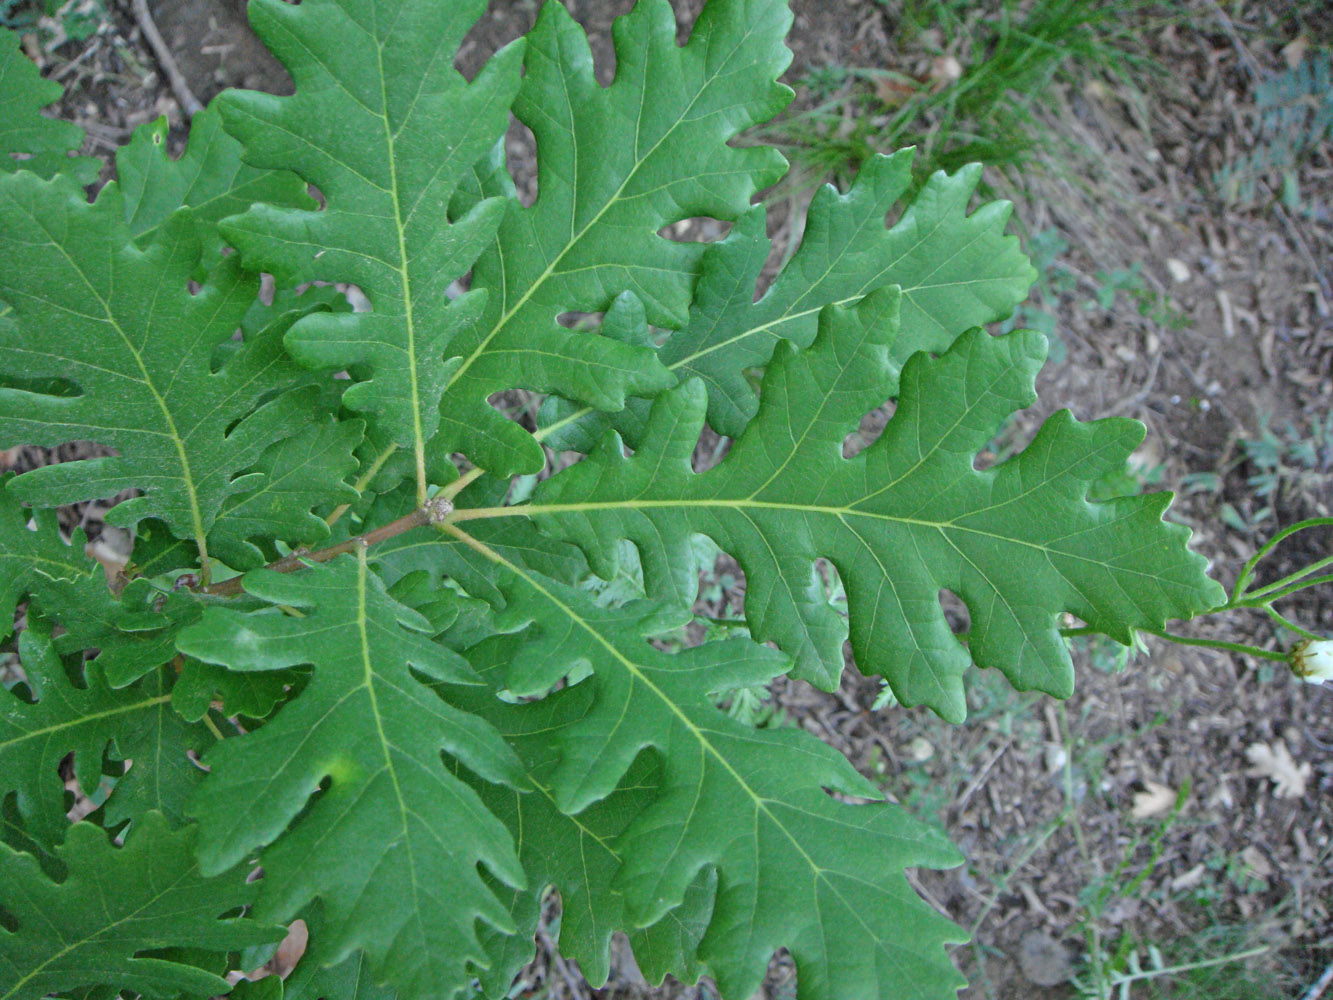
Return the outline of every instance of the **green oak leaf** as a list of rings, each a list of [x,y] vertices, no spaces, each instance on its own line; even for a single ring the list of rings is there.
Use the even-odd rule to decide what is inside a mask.
[[[215,741],[204,727],[190,725],[171,709],[171,687],[160,670],[131,686],[114,690],[108,685],[96,660],[85,664],[80,686],[72,684],[50,641],[50,625],[32,619],[19,640],[20,656],[32,700],[26,702],[11,691],[0,694],[0,793],[17,792],[17,804],[31,835],[48,844],[59,843],[68,828],[64,787],[58,772],[62,759],[72,751],[74,777],[87,795],[95,793],[104,772],[104,753],[112,761],[134,761],[128,772],[118,779],[105,808],[113,820],[133,818],[152,808],[179,824],[184,821],[185,802],[204,774],[187,756],[188,750],[200,754]]]
[[[265,874],[257,912],[267,919],[287,920],[321,896],[333,956],[358,948],[368,954],[377,981],[391,983],[402,997],[450,997],[466,987],[465,965],[486,963],[473,926],[480,920],[504,931],[512,928],[508,912],[480,877],[478,862],[505,885],[520,886],[524,877],[507,831],[468,787],[447,771],[439,755],[445,750],[485,780],[525,787],[523,769],[498,733],[481,719],[449,706],[416,677],[475,684],[476,676],[460,656],[434,641],[428,619],[391,598],[367,565],[363,548],[358,559],[347,556],[288,575],[261,569],[243,578],[249,595],[300,612],[300,616],[214,608],[178,638],[181,652],[238,671],[272,671],[309,663],[315,667],[309,683],[261,728],[217,745],[203,760],[212,770],[190,809],[202,826],[199,854],[205,872],[224,870],[260,846]]]
[[[147,578],[127,582],[117,595],[111,591],[103,566],[85,554],[80,531],[70,545],[61,540],[54,512],[24,509],[9,490],[0,490],[0,617],[7,625],[12,621],[17,602],[25,596],[30,600],[29,612],[41,612],[63,628],[54,645],[57,653],[74,655],[95,648],[97,669],[113,687],[125,687],[175,656],[174,634],[200,614],[198,603],[182,593],[165,594]],[[29,530],[25,523],[31,513],[35,530]]]
[[[79,589],[101,578],[101,589],[106,590],[104,572],[98,563],[85,555],[79,542],[83,533],[76,533],[74,544],[64,542],[60,536],[55,513],[50,511],[34,511],[24,508],[4,487],[12,477],[0,477],[0,638],[7,637],[12,631],[16,609],[20,600],[55,589]],[[28,528],[30,518],[34,523],[35,531]]]
[[[755,301],[755,289],[771,249],[762,206],[742,217],[729,236],[706,251],[688,325],[666,338],[658,357],[681,381],[699,376],[708,391],[708,422],[721,434],[737,437],[757,410],[757,400],[745,371],[767,364],[782,339],[806,348],[815,338],[820,310],[828,304],[849,305],[875,290],[896,284],[902,287],[901,329],[891,348],[892,365],[884,384],[886,397],[896,395],[896,378],[903,363],[918,350],[942,352],[965,330],[1007,318],[1024,298],[1037,275],[1015,237],[1004,235],[1011,205],[993,201],[967,213],[982,173],[978,164],[950,176],[940,172],[931,177],[895,223],[887,229],[882,222],[911,186],[913,149],[868,159],[846,195],[826,185],[813,198],[799,247],[761,298]],[[597,421],[564,402],[546,407],[551,422],[542,438],[551,447],[588,450],[608,418]],[[635,399],[629,412],[609,418],[632,445],[647,414],[648,402]]]
[[[531,940],[538,926],[544,889],[555,886],[561,893],[561,912],[557,942],[563,956],[577,961],[584,976],[596,988],[608,981],[610,937],[617,931],[628,931],[637,957],[650,963],[645,975],[672,971],[686,978],[711,913],[716,877],[709,871],[688,896],[685,912],[671,911],[646,930],[634,927],[625,913],[625,897],[612,884],[623,862],[613,843],[637,815],[651,806],[661,780],[661,762],[646,753],[633,763],[612,792],[573,817],[558,809],[552,779],[560,761],[560,734],[583,718],[590,709],[594,685],[580,685],[527,704],[508,704],[495,696],[510,666],[511,644],[484,643],[467,654],[488,686],[447,690],[444,695],[453,703],[490,721],[516,751],[534,790],[527,795],[474,780],[474,786],[490,810],[505,822],[515,839],[529,884],[509,894],[509,908],[518,931],[508,935],[488,933],[484,940],[493,958],[491,968],[477,971],[486,996],[504,997],[515,977],[532,958]]]
[[[330,939],[320,904],[316,903],[301,913],[310,935],[305,953],[282,985],[282,1000],[395,1000],[396,994],[390,989],[376,984],[364,953],[359,951],[342,958],[328,952]]]
[[[826,307],[816,343],[804,351],[781,346],[765,376],[759,412],[722,463],[701,475],[692,471],[691,458],[703,420],[707,392],[697,380],[659,398],[640,448],[628,459],[614,435],[589,459],[542,483],[525,512],[543,527],[582,545],[601,576],[610,575],[616,539],[631,538],[639,548],[650,593],[673,595],[680,606],[691,605],[697,583],[688,543],[692,533],[703,532],[736,557],[746,574],[746,619],[755,638],[774,641],[796,660],[796,675],[832,690],[843,670],[843,621],[829,605],[813,565],[819,556],[831,560],[847,590],[852,650],[863,672],[883,674],[903,705],[926,704],[951,721],[966,714],[961,674],[970,663],[1000,668],[1016,686],[1066,697],[1072,689],[1073,667],[1058,628],[1064,610],[1123,643],[1130,643],[1136,628],[1161,628],[1167,619],[1191,617],[1223,600],[1201,557],[1187,551],[1188,529],[1161,521],[1169,493],[1092,503],[1085,499],[1091,484],[1120,465],[1143,438],[1142,424],[1122,419],[1079,424],[1065,411],[1053,416],[1023,453],[991,470],[977,471],[972,460],[1011,412],[1034,401],[1033,381],[1045,355],[1045,338],[1027,330],[996,339],[974,329],[938,359],[917,353],[903,370],[897,409],[882,438],[853,459],[843,458],[843,440],[896,382],[891,351],[901,297],[887,288],[850,310]],[[944,587],[962,597],[972,614],[967,646],[954,636],[937,598]]]
[[[357,501],[359,494],[344,480],[359,467],[353,452],[362,439],[365,424],[358,420],[338,422],[332,415],[317,415],[305,429],[268,447],[248,473],[258,475],[261,486],[249,492],[231,497],[225,502],[210,541],[213,552],[234,568],[245,570],[256,568],[277,555],[263,550],[250,540],[279,538],[312,546],[330,537],[327,523],[311,509]]]
[[[241,163],[241,145],[223,130],[219,112],[211,106],[192,117],[187,147],[181,156],[173,160],[167,153],[168,122],[165,116],[136,128],[129,142],[116,151],[117,181],[122,191],[130,234],[143,247],[180,207],[190,207],[195,222],[205,228],[203,265],[210,270],[217,263],[223,244],[215,225],[225,217],[241,213],[257,203],[303,209],[316,207],[301,179],[289,171],[260,169]]]
[[[238,474],[254,465],[274,440],[290,436],[308,417],[313,396],[290,392],[255,409],[268,394],[308,382],[309,376],[282,353],[281,336],[297,313],[290,313],[246,343],[215,372],[211,362],[216,345],[231,339],[257,291],[258,278],[243,274],[234,255],[223,260],[199,294],[191,295],[186,285],[200,256],[200,244],[188,211],[177,212],[142,252],[131,244],[117,187],[109,185],[93,205],[61,177],[50,183],[22,173],[0,178],[0,248],[9,263],[0,274],[0,296],[14,306],[16,321],[0,329],[0,370],[68,381],[82,392],[62,397],[0,387],[0,411],[5,443],[54,445],[87,438],[119,449],[120,456],[45,466],[12,480],[8,488],[27,501],[46,506],[111,495],[128,488],[142,489],[142,495],[119,504],[108,516],[108,522],[130,527],[148,515],[163,519],[177,536],[194,539],[202,551],[228,497],[257,490],[266,481],[263,473]],[[58,341],[44,335],[48,328],[62,331]]]
[[[653,924],[683,901],[702,868],[717,868],[716,900],[697,957],[725,996],[749,996],[758,988],[774,950],[786,946],[796,960],[803,995],[818,1000],[836,997],[937,997],[961,984],[941,945],[961,939],[961,932],[918,899],[902,874],[905,866],[945,867],[960,861],[943,837],[891,804],[838,753],[803,730],[744,727],[714,706],[713,692],[769,680],[787,669],[786,657],[744,638],[709,643],[672,655],[656,649],[645,640],[686,615],[644,601],[616,609],[598,607],[585,592],[534,575],[451,526],[482,557],[507,568],[511,614],[531,620],[527,630],[487,640],[467,655],[482,664],[508,663],[506,686],[517,695],[544,694],[565,674],[592,672],[570,690],[590,686],[579,711],[562,716],[550,736],[561,757],[549,779],[556,808],[576,817],[614,793],[643,750],[654,749],[661,755],[661,788],[654,800],[634,817],[612,845],[623,861],[612,885],[624,895],[627,916],[640,926]],[[837,801],[825,790],[878,801],[859,806]]]
[[[652,395],[675,382],[646,348],[562,327],[556,320],[567,311],[602,312],[624,291],[641,298],[649,322],[669,329],[685,325],[704,246],[671,242],[657,234],[664,226],[697,215],[735,221],[749,208],[753,196],[785,172],[785,160],[772,148],[734,148],[727,143],[747,128],[772,117],[788,103],[792,92],[775,81],[791,59],[783,40],[792,18],[785,4],[755,4],[746,0],[715,0],[703,8],[684,47],[676,45],[677,25],[669,0],[643,0],[615,24],[617,74],[610,88],[597,85],[586,36],[561,4],[547,3],[527,39],[525,74],[513,111],[535,133],[538,155],[538,197],[530,207],[511,205],[491,246],[474,268],[473,285],[492,291],[480,323],[450,348],[464,359],[449,380],[443,407],[445,430],[454,447],[497,476],[541,470],[542,452],[526,431],[496,414],[486,401],[495,391],[516,386],[556,394],[602,410],[619,410],[626,395]],[[487,193],[508,193],[502,181]]]
[[[49,179],[57,173],[65,173],[81,185],[91,184],[97,179],[100,163],[92,157],[71,158],[68,154],[81,146],[84,137],[81,129],[70,123],[46,117],[39,113],[42,108],[60,99],[64,90],[58,82],[42,79],[37,68],[21,51],[18,33],[0,28],[0,174],[22,170]]]
[[[160,956],[161,951],[187,941],[191,949],[224,953],[282,938],[282,930],[231,914],[253,898],[257,885],[247,884],[244,866],[209,878],[200,874],[193,855],[197,826],[172,831],[162,815],[148,811],[136,820],[121,848],[112,847],[106,831],[89,823],[74,823],[64,844],[53,852],[67,871],[61,882],[52,881],[34,858],[0,843],[0,906],[18,928],[0,927],[0,1000],[34,1000],[55,993],[69,995],[83,987],[106,986],[164,1000],[183,995],[202,997],[227,993],[228,981],[187,963]]]
[[[277,0],[259,0],[248,9],[256,31],[288,68],[296,81],[296,95],[283,98],[252,92],[227,91],[217,100],[227,129],[242,142],[247,163],[291,169],[318,187],[327,204],[323,211],[303,211],[264,205],[224,222],[222,232],[250,263],[290,283],[315,279],[354,282],[372,302],[372,312],[313,315],[291,329],[285,342],[295,358],[313,367],[363,367],[366,375],[346,389],[344,404],[366,414],[391,441],[412,449],[424,478],[426,444],[439,427],[438,407],[451,369],[444,361],[452,340],[478,321],[487,301],[484,291],[450,298],[450,284],[465,275],[495,231],[506,208],[503,199],[483,200],[463,217],[450,221],[447,211],[458,183],[505,131],[523,51],[521,42],[502,51],[471,84],[453,68],[457,46],[485,8],[485,0],[313,0],[296,7]]]

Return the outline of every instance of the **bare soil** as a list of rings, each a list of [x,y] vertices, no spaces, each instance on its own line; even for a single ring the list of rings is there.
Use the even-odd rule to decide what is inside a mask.
[[[871,708],[880,685],[853,672],[831,696],[792,683],[773,692],[787,719],[833,743],[892,795],[939,821],[969,859],[958,871],[916,875],[923,896],[974,934],[955,957],[972,982],[965,997],[1070,998],[1069,985],[1041,986],[1082,961],[1092,941],[1157,945],[1175,962],[1268,946],[1210,993],[1186,993],[1182,980],[1156,983],[1157,996],[1297,997],[1333,959],[1333,691],[1297,683],[1272,666],[1239,655],[1154,642],[1122,673],[1107,668],[1108,656],[1083,652],[1077,693],[1065,703],[1014,693],[985,675],[972,678],[973,719],[954,728],[921,711]],[[1309,467],[1292,462],[1267,519],[1244,531],[1222,520],[1224,503],[1248,519],[1264,504],[1246,480],[1258,471],[1243,445],[1260,437],[1264,418],[1308,438],[1333,401],[1333,150],[1327,142],[1300,167],[1301,211],[1269,198],[1252,207],[1224,205],[1212,173],[1255,142],[1254,87],[1259,75],[1283,68],[1282,47],[1303,30],[1314,45],[1333,42],[1333,11],[1312,5],[1286,10],[1244,0],[1223,9],[1209,0],[1184,0],[1140,15],[1142,49],[1166,69],[1130,91],[1095,79],[1060,85],[1044,120],[1051,142],[1017,180],[990,179],[1017,202],[1024,237],[1050,229],[1071,247],[1060,261],[1073,284],[1042,304],[1055,312],[1067,357],[1042,373],[1042,404],[1009,430],[1020,443],[1051,408],[1069,405],[1078,417],[1131,416],[1149,426],[1141,458],[1165,487],[1185,491],[1173,509],[1229,585],[1244,558],[1280,524],[1332,513],[1333,441]],[[136,125],[165,112],[183,137],[182,116],[126,6],[93,40],[30,52],[70,90],[61,112],[89,129],[91,151],[108,158]],[[249,32],[240,0],[154,0],[153,14],[195,94],[203,100],[233,84],[289,93],[292,81]],[[861,0],[795,0],[793,86],[814,67],[853,66],[911,71],[921,44],[900,45],[895,5]],[[605,989],[591,990],[543,937],[540,957],[525,975],[533,997],[709,997],[707,986],[646,988],[624,954]],[[538,5],[530,0],[496,0],[459,55],[465,73],[531,25]],[[1304,794],[1282,799],[1270,778],[1249,776],[1248,747],[1280,742],[1308,772]],[[609,24],[632,0],[567,0],[590,34],[600,80],[615,74]],[[1264,621],[1239,617],[1201,624],[1195,633],[1276,647],[1274,629]],[[1309,532],[1274,562],[1269,579],[1330,552],[1333,534]],[[1140,266],[1140,294],[1121,294],[1112,308],[1088,308],[1112,270]],[[1333,601],[1294,601],[1288,614],[1316,632],[1333,635]],[[1136,797],[1157,787],[1187,791],[1173,820],[1166,809],[1135,819]],[[774,962],[767,996],[794,996],[790,962]],[[683,34],[702,2],[676,0]],[[800,231],[776,204],[775,233]],[[519,129],[510,153],[532,157]],[[1160,852],[1141,885],[1128,885]],[[1214,473],[1209,489],[1187,476]]]

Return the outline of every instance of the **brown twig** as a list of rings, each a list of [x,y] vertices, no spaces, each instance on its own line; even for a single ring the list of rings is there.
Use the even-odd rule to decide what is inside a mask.
[[[147,0],[131,0],[134,17],[160,66],[187,119],[191,119],[199,112],[203,110],[203,106],[193,93],[178,66],[169,48],[157,28],[148,6]]]
[[[371,546],[402,534],[415,528],[440,523],[453,511],[453,504],[446,498],[436,497],[410,514],[364,534],[315,552],[297,551],[268,565],[265,569],[281,573],[297,571],[312,563],[326,563],[341,554],[354,552],[359,548]],[[243,593],[242,575],[204,588],[202,592],[214,596],[234,596]]]

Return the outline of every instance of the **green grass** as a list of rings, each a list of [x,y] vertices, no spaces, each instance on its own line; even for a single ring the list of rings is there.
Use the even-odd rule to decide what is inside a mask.
[[[1008,171],[1031,162],[1034,152],[1049,140],[1033,114],[1056,82],[1104,78],[1128,84],[1153,63],[1136,51],[1132,13],[1140,4],[1118,4],[1097,0],[991,0],[983,4],[957,0],[877,0],[897,26],[894,41],[905,58],[954,57],[962,70],[958,80],[920,80],[883,68],[834,66],[814,68],[799,83],[810,105],[764,129],[758,138],[781,146],[795,167],[789,186],[811,185],[829,179],[844,186],[868,156],[915,144],[918,148],[916,171],[920,182],[936,170],[952,171],[972,161]]]

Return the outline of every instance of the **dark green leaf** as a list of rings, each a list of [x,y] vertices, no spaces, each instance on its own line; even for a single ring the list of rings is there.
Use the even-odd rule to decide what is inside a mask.
[[[136,821],[122,848],[112,848],[105,831],[89,823],[74,824],[64,845],[55,850],[68,873],[59,884],[50,880],[33,857],[0,845],[0,905],[19,925],[14,932],[0,928],[0,999],[28,1000],[102,984],[152,998],[203,997],[228,992],[227,981],[193,966],[150,955],[185,941],[193,948],[224,953],[282,937],[282,931],[247,919],[226,916],[251,900],[256,886],[247,885],[245,868],[207,879],[199,873],[194,860],[195,826],[172,832],[162,816],[149,812]]]
[[[896,332],[900,296],[888,288],[851,310],[826,308],[818,340],[805,352],[782,346],[765,376],[760,411],[720,466],[696,476],[690,465],[706,406],[706,390],[696,380],[660,398],[641,446],[630,459],[613,436],[587,461],[541,484],[528,514],[584,547],[603,577],[613,571],[614,541],[630,537],[639,548],[650,593],[671,594],[685,608],[694,600],[696,568],[688,548],[691,533],[706,532],[746,570],[746,618],[755,638],[774,641],[797,661],[796,674],[832,690],[842,671],[844,627],[815,572],[815,560],[825,556],[836,567],[848,596],[852,649],[863,672],[884,674],[903,705],[925,704],[955,722],[966,714],[961,675],[970,662],[1001,669],[1015,685],[1066,697],[1072,689],[1072,664],[1059,632],[1059,613],[1068,611],[1121,642],[1131,642],[1134,628],[1161,628],[1167,619],[1189,617],[1221,602],[1220,588],[1205,575],[1206,561],[1186,549],[1189,530],[1161,522],[1170,495],[1160,494],[1091,504],[1085,498],[1090,485],[1121,464],[1143,437],[1142,425],[1126,419],[1079,424],[1065,411],[1051,418],[1024,453],[994,469],[977,472],[972,462],[1009,413],[1034,401],[1033,381],[1045,354],[1044,337],[1023,330],[999,339],[973,330],[938,360],[918,353],[903,371],[898,409],[881,439],[853,459],[843,458],[843,440],[896,382],[890,347]],[[954,636],[937,596],[944,587],[964,599],[973,617],[967,647]]]
[[[245,576],[247,593],[301,614],[249,613],[215,607],[178,639],[182,652],[239,671],[272,671],[309,663],[315,668],[309,684],[260,729],[218,745],[204,759],[212,771],[190,810],[204,827],[199,852],[205,871],[223,870],[263,845],[264,882],[258,912],[266,918],[288,920],[316,897],[322,897],[332,956],[357,948],[367,951],[377,981],[391,982],[403,997],[449,997],[465,987],[465,963],[485,964],[474,926],[480,920],[500,929],[512,928],[509,915],[478,874],[478,863],[508,885],[522,885],[523,875],[507,831],[469,788],[447,772],[439,754],[444,749],[485,779],[523,787],[527,780],[508,746],[488,723],[449,706],[413,675],[464,683],[477,681],[465,661],[430,638],[434,630],[424,617],[390,598],[366,564],[363,549],[359,561],[348,556],[288,576],[263,569]]]

